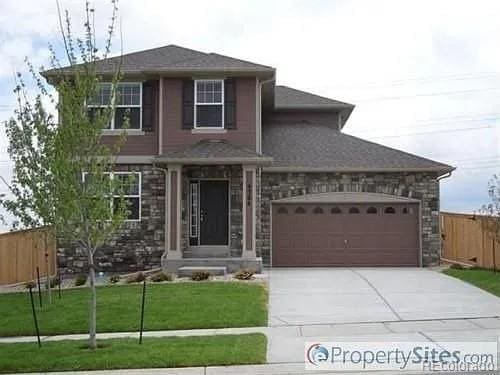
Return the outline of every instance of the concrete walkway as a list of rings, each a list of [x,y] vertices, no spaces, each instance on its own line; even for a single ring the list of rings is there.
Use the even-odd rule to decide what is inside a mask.
[[[201,336],[224,335],[255,333],[262,333],[267,334],[268,327],[244,327],[242,328],[206,329],[180,330],[148,331],[143,332],[143,337],[170,337]],[[97,340],[119,338],[138,338],[140,334],[136,331],[134,332],[121,332],[99,333],[97,335]],[[80,340],[85,340],[88,338],[88,334],[70,334],[66,335],[42,336],[40,340],[44,341]],[[0,343],[33,342],[37,341],[37,336],[18,336],[16,337],[0,337]]]
[[[395,322],[378,322],[354,324],[350,323],[342,324],[266,327],[261,327],[208,330],[166,331],[145,332],[145,337],[187,336],[221,334],[237,334],[255,332],[261,332],[266,334],[268,338],[268,365],[198,367],[194,368],[128,370],[73,372],[71,374],[108,375],[144,375],[148,374],[157,375],[231,375],[238,374],[258,375],[311,374],[304,370],[304,346],[307,341],[375,341],[379,342],[398,341],[436,342],[459,341],[488,341],[497,340],[500,335],[500,317],[488,318],[437,320],[430,320]],[[119,337],[137,337],[137,332],[131,333],[111,333],[98,335],[100,339]],[[47,337],[45,341],[72,339],[84,339],[87,335],[66,335]],[[24,342],[37,340],[33,337],[3,338],[0,342]],[[67,375],[67,372],[49,374]],[[331,374],[342,374],[339,372],[331,372]]]

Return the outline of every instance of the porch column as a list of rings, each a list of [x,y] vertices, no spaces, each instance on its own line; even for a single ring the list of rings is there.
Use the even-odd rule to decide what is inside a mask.
[[[242,212],[243,220],[243,246],[242,257],[249,259],[256,259],[256,166],[243,166],[243,208]]]
[[[167,168],[167,212],[166,219],[167,259],[178,259],[182,258],[181,243],[181,232],[182,228],[181,217],[182,193],[182,165],[169,165]]]

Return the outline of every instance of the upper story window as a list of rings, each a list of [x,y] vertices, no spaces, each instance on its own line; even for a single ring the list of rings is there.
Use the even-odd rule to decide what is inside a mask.
[[[224,128],[224,80],[196,80],[194,87],[194,96],[195,100],[194,111],[194,128]]]
[[[110,129],[123,129],[127,118],[129,122],[129,129],[142,129],[142,82],[125,82],[117,84],[116,91],[115,113],[114,113],[110,123],[107,128]],[[91,115],[102,108],[110,105],[113,93],[112,92],[112,83],[100,83],[97,95],[89,101],[88,107]]]

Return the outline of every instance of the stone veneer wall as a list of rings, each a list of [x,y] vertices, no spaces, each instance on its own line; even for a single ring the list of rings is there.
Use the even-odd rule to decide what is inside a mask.
[[[96,252],[95,257],[97,271],[110,272],[129,272],[160,267],[161,263],[161,257],[164,251],[165,205],[165,177],[162,171],[153,169],[151,165],[120,165],[118,171],[141,171],[141,222],[125,222],[122,228],[113,240]],[[87,260],[85,254],[74,244],[58,243],[58,264],[62,273],[78,273],[87,271]]]
[[[216,166],[187,166],[183,168],[183,174],[182,216],[182,233],[181,248],[185,252],[189,244],[188,189],[190,179],[229,179],[230,209],[230,224],[229,228],[230,236],[230,257],[240,257],[242,252],[242,227],[243,223],[242,208],[242,190],[243,188],[242,169],[241,165],[220,165]]]
[[[414,198],[421,200],[422,247],[423,265],[428,266],[438,265],[440,256],[439,201],[439,184],[436,173],[351,173],[347,174],[337,173],[277,173],[263,172],[261,178],[261,197],[260,201],[259,230],[257,234],[257,246],[258,256],[262,256],[265,264],[269,265],[270,261],[271,235],[271,201],[278,199],[299,195],[328,192],[367,192],[382,193]]]

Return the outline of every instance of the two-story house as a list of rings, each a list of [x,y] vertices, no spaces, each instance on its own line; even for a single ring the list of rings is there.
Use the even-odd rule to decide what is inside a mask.
[[[232,271],[242,267],[261,269],[262,264],[272,266],[413,266],[438,264],[440,254],[439,209],[439,179],[454,170],[450,166],[344,134],[342,130],[354,109],[353,105],[276,84],[276,72],[274,68],[212,53],[205,53],[171,45],[128,54],[121,57],[121,68],[124,78],[118,89],[121,99],[110,127],[103,131],[102,142],[113,142],[123,126],[123,112],[131,113],[127,140],[118,158],[117,174],[134,174],[136,185],[129,196],[130,216],[115,240],[96,254],[96,261],[103,271],[130,271],[163,266],[168,272],[176,272],[182,267],[200,266]],[[61,267],[76,271],[84,267],[85,257],[75,247],[59,248]],[[98,62],[98,72],[104,77],[115,70],[117,57]],[[109,84],[101,84],[99,99],[91,104],[98,108],[109,100]]]

